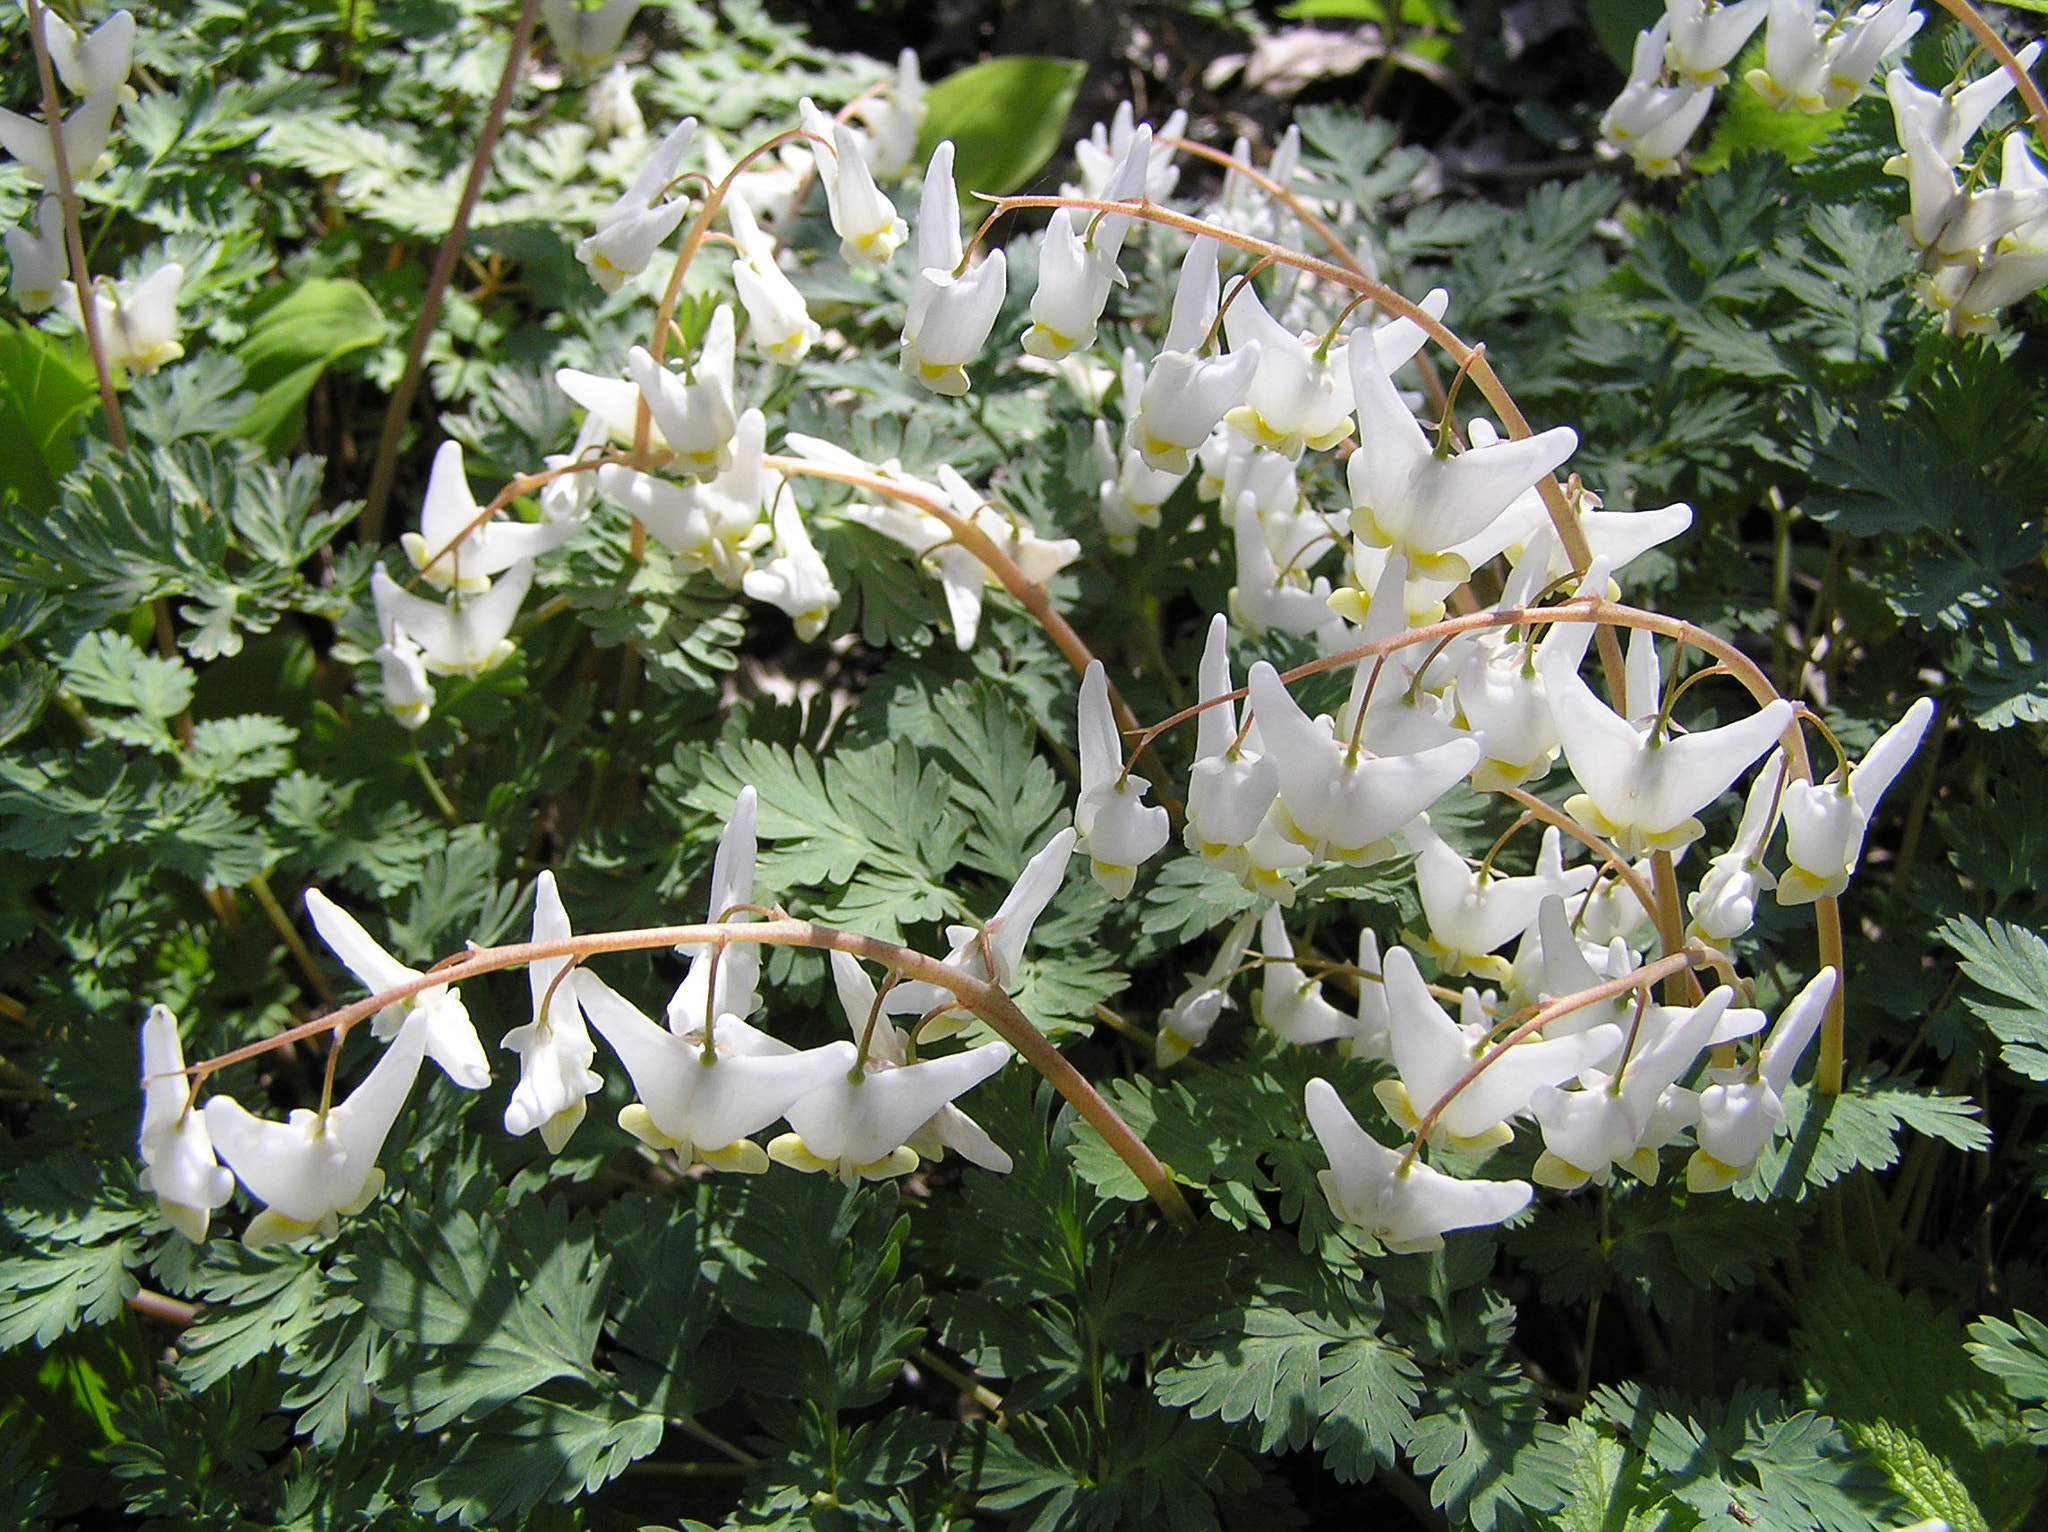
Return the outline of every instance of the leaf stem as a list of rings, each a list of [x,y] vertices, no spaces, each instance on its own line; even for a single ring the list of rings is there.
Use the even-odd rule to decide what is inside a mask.
[[[116,450],[126,455],[130,445],[99,326],[96,296],[89,271],[81,230],[81,204],[63,136],[62,105],[44,31],[47,8],[40,0],[24,0],[57,183],[57,192],[78,316],[94,365],[99,395],[111,442]]]
[[[408,344],[404,366],[386,411],[360,525],[365,543],[381,543],[383,525],[396,471],[399,443],[421,380],[424,353],[438,320],[441,304],[468,235],[470,222],[529,47],[541,0],[523,0],[508,53],[449,228],[436,255]]]

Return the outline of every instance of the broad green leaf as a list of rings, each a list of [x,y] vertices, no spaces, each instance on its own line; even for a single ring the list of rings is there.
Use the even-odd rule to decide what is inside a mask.
[[[268,305],[252,322],[236,353],[246,370],[245,383],[257,396],[240,423],[237,433],[277,454],[289,451],[301,428],[304,401],[325,369],[344,356],[378,343],[384,337],[387,322],[373,297],[360,284],[348,279],[316,278],[302,283]]]
[[[91,364],[81,345],[62,343],[22,322],[0,328],[0,504],[13,494],[32,512],[46,509],[58,500],[57,482],[77,461],[67,439],[75,420],[92,406],[96,391]]]
[[[954,176],[969,218],[976,216],[968,199],[971,193],[1008,194],[1027,184],[1060,148],[1067,119],[1087,67],[1079,61],[1014,55],[990,60],[952,74],[932,87],[926,95],[927,114],[920,132],[917,157],[923,163],[941,140],[951,139],[955,146]]]

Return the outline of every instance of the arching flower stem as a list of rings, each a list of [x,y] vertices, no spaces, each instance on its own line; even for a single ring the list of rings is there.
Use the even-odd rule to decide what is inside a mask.
[[[577,935],[559,940],[474,948],[397,985],[258,1042],[188,1067],[184,1072],[195,1078],[314,1036],[341,1031],[427,989],[542,960],[675,947],[748,942],[839,951],[948,990],[1044,1076],[1106,1142],[1145,1187],[1169,1222],[1184,1230],[1194,1227],[1195,1217],[1172,1176],[1128,1124],[1003,990],[932,957],[897,944],[795,918],[745,923],[689,924]]]

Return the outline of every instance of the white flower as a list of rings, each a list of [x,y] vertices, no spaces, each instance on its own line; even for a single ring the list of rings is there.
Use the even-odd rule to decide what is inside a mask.
[[[1894,69],[1886,77],[1886,89],[1902,145],[1906,142],[1906,123],[1915,121],[1926,142],[1951,166],[1960,164],[1968,143],[1995,107],[2013,90],[2012,74],[1996,66],[1983,76],[1940,92],[1929,91],[1916,84],[1904,70]],[[2017,60],[2023,70],[2029,70],[2043,47],[2036,41],[2017,51]],[[1887,174],[1906,174],[1906,157],[1901,155],[1888,160],[1883,168]]]
[[[696,1037],[680,1036],[654,1022],[585,967],[570,979],[587,1017],[622,1061],[641,1100],[619,1112],[620,1126],[652,1147],[674,1150],[685,1159],[723,1170],[757,1173],[767,1170],[768,1156],[749,1136],[784,1116],[793,1103],[854,1066],[853,1045],[841,1042],[806,1051],[744,1052],[731,1046],[726,1035],[751,1033],[735,1015],[719,1015],[708,1050]]]
[[[1901,47],[1918,31],[1923,19],[1910,0],[1876,0],[1835,18],[1820,10],[1815,0],[1771,0],[1766,34],[1764,67],[1750,70],[1745,78],[1774,109],[1816,113],[1847,105],[1862,91],[1881,59]]]
[[[1000,309],[1006,288],[1006,257],[999,249],[963,272],[960,268],[965,254],[960,228],[957,195],[952,177],[953,145],[948,139],[935,148],[926,176],[919,213],[919,265],[908,299],[900,363],[902,370],[937,393],[959,398],[970,390],[965,366],[979,357]]]
[[[165,1220],[194,1243],[205,1240],[210,1211],[224,1205],[232,1195],[233,1176],[219,1165],[203,1113],[194,1109],[176,1018],[168,1008],[158,1004],[150,1009],[141,1032],[142,1067],[145,1102],[138,1149],[144,1164],[140,1185],[155,1195]]]
[[[1696,1136],[1699,1146],[1688,1165],[1687,1189],[1696,1192],[1724,1190],[1748,1172],[1785,1118],[1782,1097],[1796,1065],[1817,1030],[1836,987],[1836,970],[1826,967],[1788,1004],[1753,1064],[1753,1074],[1730,1083],[1714,1083],[1701,1092]]]
[[[1675,1086],[1714,1036],[1735,992],[1722,985],[1695,1008],[1644,1006],[1634,1051],[1616,1076],[1590,1069],[1581,1074],[1578,1090],[1567,1092],[1553,1086],[1541,1086],[1531,1095],[1531,1107],[1541,1125],[1546,1147],[1532,1174],[1538,1184],[1573,1190],[1590,1180],[1605,1185],[1617,1164],[1645,1182],[1655,1183],[1660,1171],[1657,1151],[1697,1119],[1697,1098]]]
[[[1522,439],[1493,441],[1442,457],[1397,392],[1376,346],[1356,346],[1349,357],[1351,388],[1358,412],[1360,445],[1346,465],[1352,504],[1351,525],[1360,539],[1407,557],[1411,568],[1428,577],[1464,580],[1471,571],[1453,549],[1484,532],[1517,498],[1556,468],[1577,448],[1576,432],[1562,426]]]
[[[384,643],[373,653],[381,668],[381,682],[385,706],[399,724],[409,730],[418,730],[430,717],[436,694],[428,675],[421,650],[396,622],[385,623]]]
[[[628,370],[673,457],[670,467],[677,473],[696,480],[709,479],[733,465],[737,415],[734,400],[735,326],[730,306],[720,305],[714,312],[698,355],[682,376],[655,359],[646,349],[636,345],[628,351]]]
[[[500,1046],[520,1055],[520,1076],[503,1115],[507,1132],[519,1137],[538,1128],[550,1152],[560,1154],[586,1114],[586,1098],[603,1087],[602,1078],[590,1070],[595,1054],[573,986],[568,980],[568,958],[543,959],[527,966],[534,1020],[507,1032]],[[535,943],[568,939],[572,930],[551,871],[542,871],[537,878],[531,938]]]
[[[169,262],[126,290],[102,278],[93,295],[96,321],[108,361],[136,375],[148,375],[185,354],[178,337],[177,298],[184,274],[182,266]],[[56,308],[83,328],[75,286],[68,281],[59,286]]]
[[[810,317],[804,299],[776,261],[776,241],[761,230],[744,198],[733,188],[723,204],[740,252],[731,267],[739,300],[747,313],[749,339],[777,361],[790,366],[801,360],[821,334],[821,327]]]
[[[56,197],[46,195],[39,200],[33,232],[28,226],[7,228],[3,237],[10,265],[10,294],[23,313],[38,313],[54,307],[63,285],[66,257],[62,218]]]
[[[1729,5],[1710,0],[1666,0],[1669,36],[1663,56],[1684,84],[1697,87],[1716,87],[1727,83],[1726,66],[1735,59],[1766,15],[1770,0],[1739,0]]]
[[[836,990],[856,1046],[865,1048],[864,1069],[870,1074],[906,1067],[910,1061],[910,1035],[883,1018],[888,1006],[877,1009],[877,989],[855,958],[835,949],[830,955]],[[970,1116],[948,1102],[906,1137],[906,1147],[920,1157],[938,1159],[949,1148],[980,1167],[1005,1174],[1014,1167],[1012,1159]],[[927,1026],[917,1034],[928,1040],[935,1032]]]
[[[410,1092],[428,1044],[429,1018],[416,1010],[398,1030],[396,1038],[348,1098],[321,1114],[299,1108],[283,1123],[253,1117],[232,1098],[215,1095],[205,1105],[206,1126],[214,1144],[243,1186],[266,1206],[244,1231],[243,1242],[253,1247],[290,1241],[315,1233],[335,1234],[339,1216],[359,1212],[381,1191],[385,1177],[374,1163]]]
[[[1391,851],[1383,843],[1436,801],[1477,764],[1482,746],[1470,738],[1455,739],[1410,753],[1381,756],[1338,739],[1329,719],[1310,719],[1295,702],[1273,668],[1262,660],[1253,666],[1247,683],[1265,744],[1279,766],[1280,788],[1276,813],[1281,831],[1317,856],[1364,866]]]
[[[1654,649],[1642,649],[1651,656],[1647,698],[1632,684],[1625,704],[1631,716],[1622,717],[1597,698],[1578,674],[1577,665],[1590,638],[1591,624],[1561,624],[1541,648],[1538,662],[1566,757],[1584,792],[1566,801],[1565,811],[1612,840],[1625,855],[1681,848],[1705,832],[1695,815],[1721,794],[1780,735],[1791,718],[1791,705],[1780,698],[1722,727],[1681,735],[1657,715]]]
[[[457,594],[444,606],[405,590],[379,565],[372,568],[371,588],[381,627],[401,627],[423,649],[425,669],[434,674],[477,678],[509,659],[517,648],[508,635],[534,574],[531,560],[513,564],[486,592],[470,598]]]
[[[1784,772],[1783,752],[1774,752],[1751,786],[1734,840],[1727,851],[1712,859],[1697,891],[1688,898],[1689,934],[1723,947],[1750,928],[1760,890],[1775,886],[1775,878],[1763,867],[1763,856],[1777,823]]]
[[[1535,922],[1540,905],[1548,897],[1580,893],[1590,887],[1596,873],[1593,867],[1563,869],[1560,831],[1555,826],[1545,829],[1534,875],[1505,877],[1472,867],[1421,819],[1405,829],[1407,844],[1416,852],[1415,883],[1430,932],[1425,948],[1447,978],[1474,972],[1500,983],[1510,978],[1508,960],[1495,954],[1496,949],[1519,936]]]
[[[1446,1231],[1497,1224],[1526,1207],[1533,1193],[1528,1183],[1454,1179],[1415,1159],[1404,1165],[1401,1153],[1381,1145],[1362,1129],[1328,1081],[1315,1078],[1305,1088],[1305,1107],[1312,1127],[1331,1165],[1317,1176],[1333,1213],[1342,1221],[1364,1228],[1392,1253],[1418,1253],[1441,1248]]]
[[[731,942],[721,950],[714,944],[687,946],[678,950],[690,957],[690,965],[668,1004],[665,1019],[670,1032],[681,1037],[701,1037],[708,1017],[745,1019],[759,1007],[758,982],[761,949],[755,943]],[[707,923],[750,920],[752,913],[739,908],[753,902],[756,869],[758,793],[750,783],[739,790],[713,860]]]
[[[1212,704],[1197,717],[1197,757],[1190,770],[1184,845],[1205,859],[1238,874],[1247,859],[1246,845],[1258,831],[1279,791],[1278,764],[1239,737],[1235,704],[1226,698],[1234,688],[1227,651],[1227,619],[1220,613],[1213,616],[1199,670],[1201,701]]]
[[[1035,924],[1064,882],[1067,863],[1079,836],[1071,826],[1056,833],[1028,862],[993,916],[982,926],[950,924],[946,932],[950,948],[945,964],[968,977],[1007,991],[1015,985],[1018,965]],[[885,997],[883,1009],[891,1015],[914,1015],[928,1018],[920,1036],[928,1040],[950,1035],[968,1024],[971,1014],[958,1006],[951,990],[931,981],[912,981],[895,985]]]
[[[678,226],[688,207],[688,196],[664,199],[695,129],[695,118],[686,118],[658,143],[625,193],[600,214],[596,231],[578,244],[577,255],[604,291],[616,291],[627,278],[644,271],[655,251]]]
[[[1155,1045],[1156,1061],[1161,1068],[1170,1067],[1205,1041],[1222,1011],[1232,1006],[1227,987],[1244,960],[1257,919],[1249,912],[1234,921],[1214,959],[1200,976],[1193,979],[1161,1017]]]
[[[1259,1024],[1290,1044],[1311,1045],[1352,1035],[1354,1018],[1324,998],[1318,981],[1310,977],[1294,962],[1294,951],[1278,906],[1269,906],[1261,919],[1260,934],[1263,959],[1258,1009]]]
[[[594,143],[602,143],[613,138],[637,139],[645,135],[645,120],[634,94],[635,73],[622,63],[617,63],[587,89],[584,100],[584,120],[590,129]]]
[[[74,186],[90,179],[111,133],[118,93],[110,87],[87,96],[63,121],[60,129],[68,171]],[[59,185],[50,131],[43,122],[0,108],[0,148],[17,160],[29,178],[50,189]]]
[[[1101,201],[1116,169],[1128,159],[1139,129],[1129,100],[1118,103],[1107,131],[1101,122],[1094,124],[1088,137],[1078,140],[1073,147],[1074,162],[1081,181],[1061,186],[1063,195]],[[1179,138],[1186,128],[1187,112],[1177,109],[1160,128],[1148,149],[1143,194],[1151,201],[1162,202],[1170,197],[1178,180],[1178,170],[1172,163],[1176,150],[1170,143],[1160,141]]]
[[[1313,580],[1298,566],[1283,573],[1277,566],[1251,491],[1238,495],[1232,516],[1238,580],[1228,597],[1231,615],[1256,638],[1272,631],[1302,635],[1341,630],[1344,622],[1330,610],[1331,586],[1327,577],[1317,575]]]
[[[385,1007],[371,1023],[374,1037],[391,1039],[414,1012],[425,1018],[425,1051],[453,1083],[462,1089],[481,1090],[491,1081],[490,1066],[458,992],[446,985],[435,985]],[[305,906],[318,935],[340,961],[373,995],[421,977],[421,972],[400,962],[370,936],[360,923],[315,888],[305,894]]]
[[[1063,208],[1054,211],[1040,245],[1038,281],[1030,307],[1033,322],[1021,338],[1026,353],[1047,360],[1058,360],[1091,344],[1111,287],[1124,281],[1117,260],[1129,219],[1121,215],[1084,212]],[[1140,128],[1097,201],[1125,201],[1142,197],[1150,148],[1149,129]]]
[[[580,440],[591,433],[593,423],[602,432],[593,439],[629,448],[634,445],[638,412],[642,401],[640,390],[629,380],[604,377],[562,367],[555,374],[557,385],[570,399],[588,412]],[[655,450],[665,450],[667,445],[657,423],[650,415],[648,445]]]
[[[854,107],[869,132],[862,146],[870,173],[880,179],[892,179],[905,175],[912,166],[918,135],[926,114],[925,87],[915,50],[905,47],[899,53],[893,89],[879,98],[869,98]]]
[[[908,228],[887,197],[879,191],[861,150],[860,136],[847,124],[833,122],[807,96],[799,102],[799,119],[803,131],[812,137],[811,148],[818,177],[826,192],[830,222],[841,238],[841,255],[850,265],[887,263],[896,249],[908,238]],[[944,174],[950,189],[951,182],[949,153]],[[957,201],[954,228],[957,241]]]
[[[1786,785],[1782,808],[1787,834],[1788,869],[1778,882],[1777,897],[1779,904],[1802,904],[1841,893],[1858,863],[1869,818],[1883,795],[1911,758],[1933,714],[1933,700],[1923,697],[1911,705],[1900,721],[1877,740],[1844,782],[1837,776],[1822,784],[1795,782]]]
[[[785,488],[776,498],[773,519],[776,556],[744,574],[741,587],[748,596],[779,608],[793,620],[798,637],[809,642],[821,634],[841,600],[826,565],[812,543],[793,495]]]
[[[461,444],[449,438],[436,451],[422,505],[420,532],[402,534],[400,544],[426,583],[436,589],[474,595],[490,589],[490,577],[562,545],[580,528],[576,521],[524,523],[496,517],[478,524],[481,511],[467,481]]]
[[[1003,1066],[1012,1055],[1008,1043],[996,1041],[966,1052],[877,1071],[839,1072],[784,1112],[793,1130],[770,1142],[767,1153],[775,1161],[806,1172],[829,1171],[849,1186],[859,1179],[881,1180],[908,1173],[920,1162],[918,1152],[909,1144],[944,1106]],[[851,1058],[851,1044],[831,1045],[847,1049]]]
[[[1305,448],[1328,451],[1351,432],[1352,384],[1345,360],[1350,343],[1342,339],[1326,344],[1319,337],[1297,335],[1272,318],[1252,287],[1239,287],[1223,317],[1231,352],[1258,347],[1258,360],[1244,403],[1230,410],[1223,419],[1243,438],[1291,460],[1299,458]]]
[[[1106,671],[1100,661],[1091,661],[1080,688],[1078,724],[1081,788],[1073,819],[1097,882],[1115,899],[1127,897],[1135,883],[1137,866],[1158,853],[1169,837],[1168,815],[1164,807],[1146,807],[1142,801],[1151,784],[1145,779],[1126,771],[1122,742],[1111,708]]]
[[[44,37],[54,70],[74,95],[90,97],[101,92],[124,92],[131,66],[136,24],[130,11],[116,10],[91,34],[83,34],[51,11],[44,9]],[[72,162],[73,175],[82,175],[84,167]],[[135,100],[134,92],[128,89],[122,99]]]
[[[1454,1021],[1430,994],[1409,952],[1397,945],[1385,955],[1384,992],[1389,1011],[1389,1049],[1400,1079],[1380,1082],[1374,1091],[1398,1124],[1412,1130],[1441,1105],[1429,1136],[1472,1148],[1497,1147],[1512,1138],[1506,1119],[1527,1109],[1535,1088],[1564,1081],[1612,1054],[1624,1041],[1620,1028],[1606,1023],[1564,1036],[1520,1042],[1511,1047],[1454,1096],[1458,1083],[1490,1051],[1483,1022],[1469,1003],[1464,1021]],[[1468,1003],[1477,997],[1467,990]]]
[[[627,30],[641,6],[642,0],[542,0],[541,16],[565,65],[575,74],[586,74],[618,51]]]
[[[675,556],[675,569],[683,574],[709,569],[728,589],[740,589],[751,566],[752,551],[774,535],[760,520],[769,494],[787,492],[761,465],[767,424],[760,410],[751,408],[741,414],[731,437],[729,465],[706,482],[672,483],[618,464],[606,464],[597,470],[598,488],[628,511]]]

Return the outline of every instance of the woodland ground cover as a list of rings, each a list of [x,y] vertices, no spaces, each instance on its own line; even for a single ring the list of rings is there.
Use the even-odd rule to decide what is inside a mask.
[[[2040,1519],[2048,1429],[2041,1142],[2048,1049],[2044,353],[2031,328],[2048,270],[2048,122],[2023,13],[1765,0],[1572,16],[1358,0],[1039,14],[876,5],[802,25],[739,0],[59,8],[0,17],[0,223],[8,226],[0,414],[0,1519],[24,1526],[1251,1526],[1371,1515],[1433,1528],[2023,1528]]]

